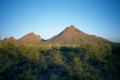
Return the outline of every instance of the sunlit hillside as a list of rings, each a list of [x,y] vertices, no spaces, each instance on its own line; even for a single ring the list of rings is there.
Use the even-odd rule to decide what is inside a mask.
[[[54,38],[52,38],[46,41],[47,40],[41,40],[41,38],[38,38],[35,34],[31,33],[30,34],[25,36],[18,40],[16,40],[13,38],[7,38],[0,41],[0,80],[119,80],[120,71],[119,69],[120,63],[119,65],[120,57],[120,44],[117,44],[98,37],[94,37],[90,35],[83,33],[82,32],[83,37],[76,37],[77,35],[71,36],[75,33],[73,28],[70,32],[65,30],[62,34],[60,34]],[[79,34],[79,30],[77,30],[78,35],[81,36],[81,34]],[[76,40],[74,39],[79,39],[78,38],[82,40]],[[84,36],[86,37],[87,35],[87,38],[83,38]],[[64,34],[66,37],[63,38]],[[68,34],[72,34],[68,36],[67,37]],[[74,40],[76,41],[78,42],[74,42]],[[69,37],[72,36],[73,38]],[[59,42],[60,39],[60,44]]]

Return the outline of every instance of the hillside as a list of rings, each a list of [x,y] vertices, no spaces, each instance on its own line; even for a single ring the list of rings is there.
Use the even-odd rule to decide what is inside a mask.
[[[49,39],[48,42],[54,44],[77,44],[83,42],[107,42],[109,41],[100,37],[95,36],[87,34],[83,32],[78,29],[73,25],[72,25],[68,27],[59,34]]]
[[[78,47],[65,47],[67,46],[55,47],[50,46],[47,44],[42,43],[34,44],[19,44],[13,39],[5,39],[1,41],[0,42],[0,80],[119,80],[120,78],[120,68],[119,70],[120,64],[119,65],[120,59],[120,44],[112,44],[98,43],[100,44],[95,43],[91,43],[81,42],[83,44]]]
[[[3,39],[4,40],[0,40],[0,80],[119,80],[120,78],[120,68],[119,70],[120,64],[119,65],[120,59],[120,44],[107,43],[109,42],[109,41],[105,39],[87,34],[79,30],[72,25],[71,26],[66,28],[64,31],[50,39],[46,41],[44,40],[39,36],[33,33],[30,33],[17,40],[12,37]],[[72,46],[66,46],[65,44],[75,44],[79,45],[80,46],[76,46],[70,45]],[[64,44],[59,46],[55,45],[55,46],[48,43],[57,44]],[[24,43],[26,44],[21,44]]]
[[[38,35],[37,35],[32,32],[30,33],[29,33],[18,40],[19,42],[28,43],[35,43],[43,41],[42,40],[42,38]]]

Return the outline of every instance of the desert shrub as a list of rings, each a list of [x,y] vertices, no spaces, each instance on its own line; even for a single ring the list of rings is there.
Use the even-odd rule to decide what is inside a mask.
[[[83,80],[83,69],[82,64],[79,58],[77,57],[76,56],[73,60],[73,70],[75,79],[79,80],[82,79]]]
[[[72,46],[60,45],[57,44],[57,46],[45,43],[31,44],[24,44],[16,42],[14,39],[6,39],[1,41],[0,42],[0,79],[3,80],[7,79],[7,80],[11,79],[16,80],[20,79],[21,80],[67,80],[114,80],[119,80],[120,71],[119,70],[119,66],[120,57],[119,52],[120,54],[120,48],[119,44],[97,43],[81,42],[80,44]]]

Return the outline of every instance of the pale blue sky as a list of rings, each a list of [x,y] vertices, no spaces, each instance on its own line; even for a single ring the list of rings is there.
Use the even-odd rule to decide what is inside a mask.
[[[63,30],[67,27],[71,25],[71,24],[74,25],[80,30],[89,34],[100,36],[112,41],[120,42],[120,0],[0,0],[0,37],[5,37],[12,36],[18,39],[19,38],[26,34],[30,32],[33,32],[40,35],[42,38],[47,39],[57,34]]]

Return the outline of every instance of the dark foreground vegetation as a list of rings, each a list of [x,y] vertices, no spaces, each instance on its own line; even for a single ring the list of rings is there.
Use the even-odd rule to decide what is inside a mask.
[[[17,43],[16,41],[12,40],[2,40],[4,41],[0,41],[0,80],[119,80],[120,78],[120,44],[99,43],[82,43],[76,46],[75,45],[71,46],[61,46],[59,45],[53,46],[50,44],[41,43],[37,44],[27,44]]]

